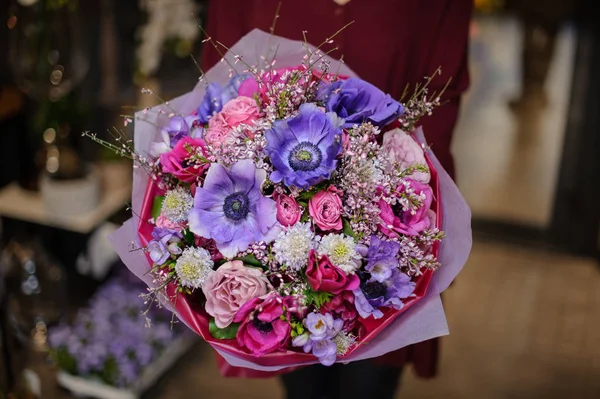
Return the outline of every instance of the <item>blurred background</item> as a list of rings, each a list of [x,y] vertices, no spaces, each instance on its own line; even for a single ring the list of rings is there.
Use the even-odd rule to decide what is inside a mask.
[[[131,165],[80,136],[85,129],[103,134],[114,126],[123,127],[123,116],[161,101],[139,93],[146,86],[168,99],[193,89],[199,74],[189,54],[200,60],[203,44],[195,19],[207,23],[207,1],[193,0],[1,0],[0,11],[0,398],[189,398],[191,393],[204,398],[281,398],[284,394],[278,379],[231,380],[220,377],[212,350],[185,331],[169,327],[169,315],[158,314],[152,331],[145,330],[140,311],[145,310],[142,300],[130,294],[140,290],[110,247],[106,237],[131,215],[126,206],[131,194]],[[404,373],[398,398],[600,398],[600,78],[600,42],[594,1],[475,0],[470,29],[469,63],[471,83],[463,99],[452,146],[456,164],[457,183],[471,207],[475,240],[472,254],[460,277],[444,296],[451,334],[442,340],[439,376],[430,380],[417,379],[410,371]],[[106,361],[106,352],[119,354]],[[342,10],[347,1],[336,0]]]

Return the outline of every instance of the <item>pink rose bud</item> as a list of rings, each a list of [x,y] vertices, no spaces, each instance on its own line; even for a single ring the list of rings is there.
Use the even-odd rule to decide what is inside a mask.
[[[344,193],[332,185],[325,190],[318,192],[309,202],[308,206],[310,216],[312,217],[319,228],[324,231],[337,230],[341,230],[343,226],[341,217],[342,207],[342,202],[340,196]]]
[[[277,219],[280,224],[286,227],[292,226],[298,222],[301,216],[300,208],[298,204],[295,199],[289,196],[275,192],[274,197],[276,203],[277,215]]]
[[[324,255],[319,258],[315,250],[312,250],[309,255],[309,260],[306,275],[309,283],[315,291],[328,292],[335,294],[339,294],[343,291],[350,291],[359,287],[360,282],[359,278],[356,274],[348,275],[342,270],[331,263],[328,257]]]

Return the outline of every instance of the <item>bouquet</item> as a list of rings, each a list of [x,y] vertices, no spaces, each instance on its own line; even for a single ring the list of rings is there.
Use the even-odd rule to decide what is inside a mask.
[[[327,38],[320,47],[280,38],[255,30],[230,49],[208,38],[210,44],[224,49],[223,61],[203,75],[195,90],[182,97],[136,114],[134,144],[121,137],[113,149],[135,160],[133,208],[138,220],[128,222],[110,238],[126,265],[148,284],[147,303],[156,301],[172,310],[180,320],[210,343],[230,364],[268,372],[318,362],[325,365],[377,356],[407,345],[448,333],[439,297],[466,261],[470,247],[470,212],[457,189],[427,147],[417,125],[420,117],[431,113],[440,102],[440,93],[428,93],[426,79],[405,102],[398,101],[358,77],[344,64],[330,58],[322,47],[333,39]]]

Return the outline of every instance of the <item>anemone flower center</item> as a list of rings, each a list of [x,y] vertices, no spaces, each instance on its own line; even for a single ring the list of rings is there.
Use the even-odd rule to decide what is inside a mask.
[[[244,219],[248,215],[249,211],[249,202],[248,197],[245,193],[241,192],[236,192],[226,197],[224,202],[223,209],[226,217],[232,220],[237,221]]]
[[[257,318],[256,317],[253,321],[253,323],[254,327],[259,331],[263,333],[269,333],[273,331],[273,327],[271,323],[262,321]]]
[[[367,299],[374,299],[386,296],[387,292],[387,288],[385,284],[377,281],[368,282],[361,284],[361,288]]]
[[[289,155],[288,161],[292,169],[296,171],[313,171],[321,164],[322,158],[322,154],[319,148],[314,144],[307,142],[302,142],[292,149]]]

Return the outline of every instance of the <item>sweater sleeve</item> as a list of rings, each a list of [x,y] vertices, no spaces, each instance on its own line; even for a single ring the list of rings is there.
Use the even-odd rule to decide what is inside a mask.
[[[432,43],[425,49],[429,54],[425,66],[425,73],[429,76],[440,66],[442,70],[442,74],[435,77],[430,84],[430,92],[440,92],[451,77],[452,79],[442,98],[442,105],[430,116],[424,117],[421,121],[428,143],[450,176],[454,178],[455,173],[453,157],[450,150],[453,133],[458,117],[461,96],[468,87],[469,83],[468,62],[468,50],[469,30],[472,7],[472,0],[445,0],[445,7],[440,8],[441,13],[436,25],[436,31]]]

